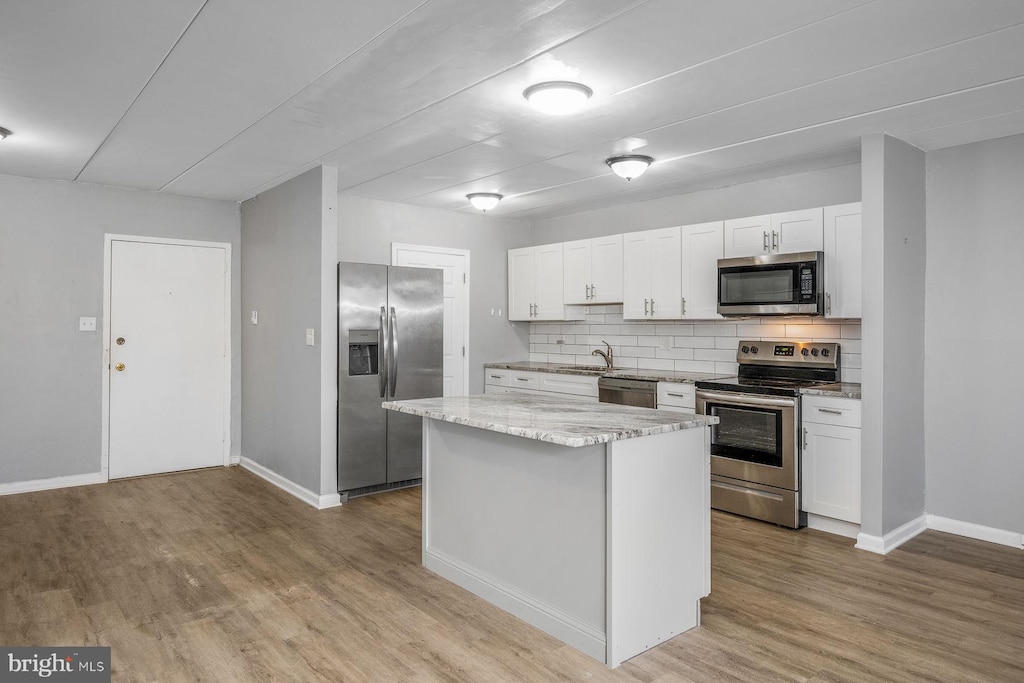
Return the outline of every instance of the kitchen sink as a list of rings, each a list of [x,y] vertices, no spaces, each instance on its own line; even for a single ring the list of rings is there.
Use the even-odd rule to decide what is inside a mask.
[[[588,374],[604,374],[614,371],[603,365],[579,365],[566,364],[557,366],[560,369],[572,370],[576,372]]]

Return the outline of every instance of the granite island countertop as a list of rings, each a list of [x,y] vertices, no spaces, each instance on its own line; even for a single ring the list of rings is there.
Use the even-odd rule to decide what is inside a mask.
[[[650,370],[631,368],[607,368],[599,366],[579,366],[546,362],[518,361],[514,362],[494,362],[485,364],[483,368],[555,373],[560,374],[581,375],[669,382],[689,383],[726,377],[731,376],[725,374],[671,371],[665,370]]]
[[[801,389],[801,394],[806,395],[836,397],[839,398],[861,399],[861,383],[839,382],[838,383],[815,386]]]
[[[571,447],[580,447],[692,428],[702,428],[719,422],[717,417],[680,413],[612,404],[583,402],[577,399],[552,397],[542,395],[509,393],[421,399],[383,402],[382,406],[389,410]]]

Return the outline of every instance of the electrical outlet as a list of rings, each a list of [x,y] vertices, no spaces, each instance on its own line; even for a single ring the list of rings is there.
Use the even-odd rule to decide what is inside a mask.
[[[258,311],[254,310],[251,313],[250,320],[251,324],[256,325],[258,324]]]
[[[308,346],[315,346],[315,328],[306,328],[305,333],[305,344]]]
[[[79,322],[79,331],[96,331],[96,317],[80,317]]]

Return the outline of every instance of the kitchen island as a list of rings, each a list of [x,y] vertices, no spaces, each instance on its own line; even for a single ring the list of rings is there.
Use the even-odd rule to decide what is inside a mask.
[[[491,394],[383,403],[387,409],[423,417],[423,563],[425,567],[612,667],[643,651],[700,624],[700,599],[710,593],[709,427],[718,418],[534,395]]]

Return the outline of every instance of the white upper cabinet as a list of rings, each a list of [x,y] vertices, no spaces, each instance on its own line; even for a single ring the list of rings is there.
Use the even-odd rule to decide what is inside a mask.
[[[861,202],[824,207],[824,232],[826,316],[836,318],[862,318],[862,229]]]
[[[560,243],[508,250],[509,320],[523,320],[530,321],[582,319],[582,311],[566,307],[563,296],[563,245]]]
[[[817,251],[823,251],[823,208],[815,208],[777,214],[773,214],[771,218],[771,240],[772,253],[791,253]]]
[[[724,254],[723,239],[724,225],[722,221],[711,222],[680,227],[681,243],[681,317],[691,319],[715,319],[723,317],[717,314],[718,293],[717,288],[717,262]]]
[[[731,258],[769,254],[770,250],[771,215],[762,215],[724,221],[724,258]]]
[[[727,258],[823,250],[823,216],[821,208],[817,208],[729,220],[724,221],[724,257]]]
[[[679,319],[681,315],[681,271],[682,265],[680,227],[673,227],[625,234],[623,238],[623,317],[627,319]]]
[[[623,253],[623,235],[611,236],[566,242],[563,246],[564,262],[563,286],[566,304],[585,304],[618,303],[623,301],[622,269]]]

